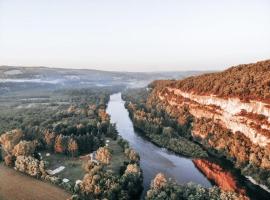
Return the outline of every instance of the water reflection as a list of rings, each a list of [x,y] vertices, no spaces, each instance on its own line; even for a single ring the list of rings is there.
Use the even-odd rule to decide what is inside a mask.
[[[210,187],[211,185],[210,181],[198,170],[194,164],[191,159],[185,158],[170,152],[165,149],[161,149],[137,134],[130,119],[127,111],[124,106],[124,102],[121,97],[120,93],[111,95],[109,103],[107,108],[107,112],[111,115],[111,121],[116,124],[117,129],[120,135],[127,140],[128,140],[132,148],[134,148],[140,155],[141,159],[140,163],[143,170],[144,176],[144,183],[145,189],[148,189],[152,179],[154,178],[157,173],[161,172],[174,179],[179,183],[185,183],[192,182],[200,184],[206,187]]]
[[[141,161],[140,161],[144,176],[144,194],[148,189],[152,180],[158,172],[162,172],[168,177],[172,178],[176,181],[181,184],[192,182],[199,184],[205,187],[210,187],[214,184],[227,191],[234,191],[243,194],[245,194],[252,199],[270,199],[269,193],[256,186],[240,175],[239,172],[235,172],[232,166],[225,167],[227,164],[222,161],[216,161],[215,159],[207,160],[197,159],[193,160],[175,154],[165,149],[159,148],[139,135],[134,129],[132,122],[129,117],[128,112],[124,106],[124,102],[121,97],[121,93],[110,95],[110,100],[106,111],[110,114],[112,123],[116,123],[116,126],[119,133],[123,138],[129,141],[131,147],[135,149],[140,155]]]
[[[245,195],[246,195],[246,190],[240,186],[237,182],[237,181],[233,175],[230,171],[227,171],[217,164],[214,163],[204,159],[194,159],[193,161],[197,168],[200,169],[207,178],[212,181],[218,186],[225,191],[231,191]]]

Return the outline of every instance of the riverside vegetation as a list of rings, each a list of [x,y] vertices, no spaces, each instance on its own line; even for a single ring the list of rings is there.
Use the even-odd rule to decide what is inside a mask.
[[[204,158],[208,156],[207,152],[203,149],[197,144],[191,141],[190,128],[189,123],[191,123],[191,119],[188,119],[188,123],[186,125],[182,126],[178,124],[177,120],[173,119],[163,110],[159,110],[154,107],[150,108],[146,106],[147,96],[148,98],[149,92],[145,89],[135,89],[131,90],[127,90],[123,95],[123,98],[126,102],[125,106],[128,110],[131,118],[135,127],[140,130],[143,135],[147,137],[153,142],[160,146],[165,147],[175,152],[186,156],[200,158]]]
[[[270,184],[270,170],[269,110],[270,85],[269,84],[270,60],[244,65],[234,66],[222,72],[212,73],[191,77],[181,80],[167,80],[155,81],[148,86],[148,88],[126,91],[122,96],[126,101],[126,107],[129,111],[130,116],[134,123],[135,128],[141,130],[142,134],[152,141],[160,146],[165,147],[179,154],[196,158],[216,157],[227,160],[237,169],[244,179],[247,178],[265,190],[269,192]]]
[[[109,95],[117,91],[117,89],[107,88],[88,88],[90,89],[66,90],[58,91],[45,99],[40,97],[36,99],[30,98],[18,97],[6,107],[1,107],[1,134],[0,138],[1,150],[1,157],[6,165],[12,167],[21,172],[33,177],[58,185],[73,194],[72,199],[138,199],[142,190],[142,173],[139,163],[139,156],[134,150],[129,147],[128,143],[119,136],[114,124],[111,124],[109,115],[105,111],[109,99]],[[65,167],[64,171],[56,174],[51,174],[49,168],[55,167],[61,165]],[[90,152],[94,152],[94,158],[89,157]],[[17,101],[24,101],[18,105]],[[121,157],[121,163],[117,158]]]
[[[149,93],[149,88],[142,88],[140,89],[135,89],[127,90],[122,94],[123,98],[126,102],[125,105],[129,112],[130,118],[132,119],[134,127],[139,130],[140,134],[159,146],[163,147],[185,156],[197,159],[198,158],[208,158],[208,153],[198,144],[191,138],[190,131],[190,127],[186,125],[184,126],[179,125],[178,121],[167,115],[165,111],[156,109],[154,106],[151,108],[147,107],[147,100]],[[153,180],[150,188],[147,192],[145,199],[150,200],[165,200],[197,199],[201,200],[206,199],[221,200],[219,199],[242,200],[250,199],[245,195],[232,191],[225,191],[218,187],[205,188],[197,184],[190,183],[188,184],[179,184],[174,181],[169,179],[163,174],[159,172]],[[192,123],[191,118],[189,122]]]
[[[115,125],[110,123],[110,118],[105,110],[110,94],[118,91],[111,88],[71,90],[61,90],[51,96],[47,95],[45,99],[40,98],[32,100],[33,99],[21,100],[22,97],[17,97],[16,102],[9,101],[9,106],[1,109],[1,127],[2,133],[0,139],[2,151],[1,155],[4,163],[9,166],[32,177],[58,185],[71,193],[73,199],[139,199],[142,189],[143,173],[140,168],[140,157],[129,145],[127,141],[118,136]],[[204,199],[209,197],[219,199],[223,193],[222,198],[236,197],[236,194],[226,193],[217,188],[208,189],[195,185],[185,185],[181,186],[171,181],[166,180],[164,184],[158,184],[161,175],[157,175],[145,197],[147,199]],[[50,175],[47,170],[60,164],[67,168],[62,172],[55,175]],[[205,152],[196,145],[191,147],[199,150],[196,155],[206,156]],[[92,161],[87,155],[91,152],[95,152],[95,157]],[[174,135],[172,128],[166,127],[164,131]],[[64,181],[64,178],[69,178],[69,182]],[[23,102],[18,103],[18,99]],[[50,156],[45,156],[50,152]]]
[[[28,175],[57,185],[64,188],[72,194],[72,199],[139,199],[142,191],[143,173],[140,167],[140,157],[117,132],[115,125],[110,123],[110,117],[106,112],[106,108],[110,94],[122,91],[123,87],[89,87],[85,89],[55,89],[46,88],[46,92],[33,93],[29,90],[22,92],[18,89],[13,93],[8,92],[0,97],[0,142],[1,154],[0,159],[8,166]],[[208,120],[207,116],[197,117],[191,114],[190,105],[211,113],[218,114],[221,108],[214,105],[205,106],[178,94],[180,87],[185,92],[197,92],[196,95],[209,95],[206,91],[210,91],[220,98],[238,98],[245,103],[256,100],[267,103],[269,99],[269,61],[244,66],[234,67],[222,73],[217,73],[188,78],[182,81],[154,81],[148,88],[127,90],[122,94],[135,128],[139,129],[142,135],[161,147],[167,148],[179,154],[195,159],[197,166],[207,166],[208,157],[213,155],[225,158],[233,163],[235,167],[239,168],[242,174],[252,176],[257,182],[269,186],[269,144],[264,148],[254,144],[242,133],[234,134],[231,130],[222,128],[214,118]],[[149,190],[144,198],[149,200],[176,199],[249,199],[245,194],[232,191],[225,191],[218,187],[206,188],[193,184],[180,185],[160,173],[153,181]],[[268,138],[269,132],[260,129],[255,123],[264,123],[265,127],[269,126],[266,116],[253,114],[244,110],[236,116],[245,117],[253,122],[248,124]],[[63,171],[51,174],[58,166],[65,167]],[[224,170],[216,165],[212,165],[212,169]],[[216,175],[204,168],[212,177]]]

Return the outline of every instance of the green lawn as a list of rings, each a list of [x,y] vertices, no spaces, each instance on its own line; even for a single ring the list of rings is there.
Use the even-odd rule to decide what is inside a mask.
[[[47,157],[46,154],[48,152],[41,152],[41,154],[43,158],[43,160],[48,162],[47,169],[51,170],[55,170],[57,168],[61,166],[65,166],[65,169],[54,175],[63,178],[61,179],[66,178],[74,182],[77,180],[82,180],[85,174],[85,172],[82,167],[83,162],[86,162],[85,158],[84,160],[80,159],[80,157],[73,158],[62,154],[56,154],[50,153],[50,156]],[[112,150],[112,159],[110,163],[106,168],[107,170],[111,170],[114,174],[119,174],[120,166],[123,165],[123,162],[128,160],[125,155],[122,149],[118,144],[117,141],[111,140],[110,138],[106,138],[110,140],[108,148]]]
[[[112,159],[109,165],[105,167],[109,170],[112,170],[115,174],[119,174],[120,167],[123,163],[124,161],[128,161],[128,160],[125,155],[122,149],[118,144],[117,141],[116,141],[109,139],[110,140],[108,148],[112,150]]]
[[[64,178],[66,178],[70,180],[75,182],[77,180],[82,180],[83,177],[85,173],[82,167],[82,163],[85,161],[82,161],[79,157],[75,158],[70,157],[65,155],[59,154],[51,154],[49,157],[45,156],[46,152],[41,152],[43,159],[44,160],[48,162],[48,169],[53,170],[61,166],[64,166],[65,168],[64,170],[59,173],[58,173],[54,176],[58,176],[63,179]]]

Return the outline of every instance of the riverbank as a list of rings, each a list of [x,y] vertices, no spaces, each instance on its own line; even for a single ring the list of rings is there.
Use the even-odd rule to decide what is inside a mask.
[[[180,156],[184,155],[189,157],[190,159],[194,159],[198,169],[213,183],[226,191],[240,192],[236,189],[242,188],[242,194],[246,193],[251,199],[265,199],[269,199],[269,193],[256,185],[242,175],[240,170],[235,168],[230,160],[225,159],[222,155],[218,154],[207,149],[202,145],[197,143],[202,149],[208,153],[208,157],[206,157],[202,160],[198,159],[197,153],[188,145],[181,146],[182,142],[187,144],[186,137],[183,142],[181,141],[184,135],[188,138],[189,134],[189,127],[181,127],[176,120],[172,120],[164,112],[153,109],[150,111],[145,108],[146,100],[134,100],[133,96],[127,96],[127,93],[123,98],[129,102],[124,105],[129,112],[129,116],[133,122],[133,125],[145,139],[160,147],[170,150]],[[225,185],[221,182],[226,182]],[[188,143],[194,142],[192,140]],[[181,136],[178,135],[180,132]]]
[[[241,170],[234,167],[233,162],[220,155],[210,151],[207,157],[201,159],[193,157],[189,154],[183,154],[183,152],[178,152],[168,146],[159,143],[160,140],[154,140],[150,135],[146,133],[138,127],[134,127],[134,128],[139,136],[147,140],[156,146],[172,153],[178,156],[185,157],[188,159],[192,159],[197,169],[206,176],[209,181],[221,189],[225,191],[232,191],[244,196],[247,195],[251,199],[257,200],[257,199],[261,200],[270,198],[270,194],[268,189],[266,186],[258,184],[255,180],[250,177],[246,177],[241,174]],[[201,160],[207,161],[208,165],[201,167],[196,162]]]
[[[141,167],[143,171],[144,177],[144,191],[142,196],[144,196],[149,188],[151,182],[159,172],[163,173],[168,177],[170,177],[178,183],[181,184],[185,184],[191,182],[202,185],[204,187],[208,188],[213,185],[207,179],[195,166],[191,159],[186,157],[177,155],[165,149],[160,148],[144,138],[134,129],[132,122],[126,109],[120,93],[111,95],[110,100],[107,107],[107,112],[111,117],[111,122],[116,124],[117,129],[120,135],[131,144],[129,145],[138,152],[140,156],[140,161]]]

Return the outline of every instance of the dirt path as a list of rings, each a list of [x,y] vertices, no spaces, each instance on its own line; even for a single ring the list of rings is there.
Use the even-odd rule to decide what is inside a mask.
[[[72,195],[59,188],[48,183],[43,182],[33,178],[29,177],[18,172],[1,164],[0,165],[0,200],[65,200]]]

